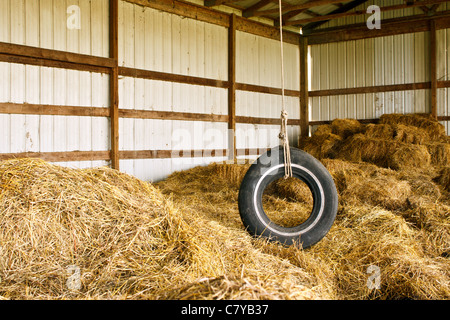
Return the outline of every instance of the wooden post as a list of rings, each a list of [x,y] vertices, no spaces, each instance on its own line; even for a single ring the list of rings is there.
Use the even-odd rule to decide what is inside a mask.
[[[299,145],[301,140],[303,140],[309,136],[309,105],[308,82],[308,42],[307,37],[301,36],[299,41],[300,53],[300,125],[301,129]]]
[[[430,49],[429,47],[430,53],[430,74],[431,88],[430,97],[431,115],[437,119],[437,63],[436,58],[437,60],[436,37],[436,25],[435,20],[431,19],[430,22]]]
[[[118,170],[120,169],[119,162],[119,105],[118,78],[119,74],[118,61],[118,0],[110,0],[109,17],[109,24],[110,58],[114,59],[114,65],[111,69],[110,76],[110,113],[111,125],[110,130],[111,138],[111,167]]]
[[[230,20],[229,28],[228,47],[228,80],[229,84],[228,93],[228,150],[228,160],[235,160],[237,155],[236,154],[236,138],[235,134],[236,124],[236,117],[235,119],[236,111],[236,15],[231,13]]]

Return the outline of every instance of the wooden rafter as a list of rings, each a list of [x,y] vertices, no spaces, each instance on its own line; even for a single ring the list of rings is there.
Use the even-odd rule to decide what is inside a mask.
[[[334,19],[351,16],[363,15],[370,14],[365,10],[358,10],[350,12],[342,12],[332,13],[327,15],[292,21],[289,21],[284,24],[289,25],[304,25],[308,23],[316,22],[321,21],[328,21]],[[447,1],[445,0],[422,0],[410,5],[404,4],[388,6],[380,7],[380,11],[384,12],[387,11],[397,10],[406,8],[419,7],[432,4],[436,5]]]
[[[346,13],[351,10],[368,1],[369,0],[355,0],[353,1],[348,3],[331,12],[329,15],[325,15],[327,16],[335,14],[342,14]],[[324,20],[312,22],[304,27],[302,28],[303,32],[303,33],[307,33],[310,30],[314,29],[330,20],[331,19],[324,19]],[[321,17],[317,17],[314,19],[323,18]]]
[[[297,5],[285,6],[282,9],[282,13],[285,13],[296,10],[309,9],[315,7],[327,5],[341,3],[346,1],[340,0],[317,0],[315,1],[309,1],[302,4]],[[266,15],[277,14],[279,11],[278,7],[277,9],[264,10],[256,12],[255,15],[258,16],[264,16]]]
[[[258,2],[244,10],[243,9],[242,16],[248,18],[254,16],[255,12],[256,12],[260,9],[273,2],[273,0],[262,0]]]
[[[205,6],[208,7],[216,6],[224,4],[227,2],[232,2],[234,1],[226,0],[205,0],[204,3]]]

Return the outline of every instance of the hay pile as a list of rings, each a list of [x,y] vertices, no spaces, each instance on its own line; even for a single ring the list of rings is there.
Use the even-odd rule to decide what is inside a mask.
[[[431,165],[440,167],[450,165],[450,145],[443,125],[426,114],[386,114],[381,116],[378,124],[372,124],[364,125],[353,119],[336,119],[329,125],[323,125],[319,126],[313,136],[301,142],[301,148],[319,159],[327,158],[338,159],[354,162],[369,162],[381,167],[390,168],[397,170],[406,167],[427,168]]]
[[[314,286],[309,275],[302,269],[272,255],[264,253],[255,245],[242,228],[229,228],[199,212],[178,208],[154,186],[127,175],[105,168],[78,170],[64,168],[34,159],[0,161],[0,298],[7,299],[295,299],[329,298],[324,291]],[[211,205],[207,210],[221,211]],[[185,189],[186,193],[199,191]]]
[[[165,180],[153,185],[106,168],[80,170],[66,169],[38,160],[15,160],[0,162],[0,298],[31,299],[377,299],[450,299],[450,167],[445,149],[448,141],[428,117],[420,116],[413,123],[410,118],[393,120],[385,116],[378,125],[363,125],[344,119],[328,127],[322,127],[309,141],[335,141],[322,150],[319,158],[333,176],[339,193],[339,210],[335,223],[325,238],[308,250],[285,246],[250,237],[244,229],[239,216],[237,201],[240,183],[250,164],[213,164],[175,173]],[[295,180],[278,180],[264,197],[264,207],[280,224],[299,223],[297,213],[307,210],[311,200],[304,187]],[[380,269],[380,289],[369,287],[372,266]],[[403,153],[424,152],[426,148],[430,157],[420,162],[408,159]],[[79,287],[68,286],[73,266],[79,267]],[[358,141],[359,152],[349,157],[345,144]],[[389,151],[380,155],[370,151],[367,145]],[[410,151],[411,146],[425,147]]]
[[[450,171],[444,157],[428,151],[437,144],[446,146],[447,140],[439,124],[422,115],[401,117],[394,116],[396,121],[384,115],[380,124],[361,125],[353,120],[341,119],[328,126],[321,126],[305,145],[311,149],[305,148],[319,158],[333,176],[339,193],[340,205],[335,223],[326,237],[313,247],[306,250],[253,240],[253,245],[260,247],[263,252],[288,262],[292,267],[299,267],[307,273],[314,288],[319,288],[323,295],[335,299],[450,299],[450,197],[448,185]],[[167,179],[157,184],[164,194],[171,195],[178,206],[192,213],[198,213],[228,228],[242,229],[237,206],[239,184],[249,165],[213,164],[173,174]],[[293,182],[279,180],[273,187],[264,208],[266,212],[278,212],[277,223],[288,224],[295,212],[301,212],[308,201],[305,197],[305,189]],[[380,289],[368,288],[371,267],[378,267],[380,271]]]

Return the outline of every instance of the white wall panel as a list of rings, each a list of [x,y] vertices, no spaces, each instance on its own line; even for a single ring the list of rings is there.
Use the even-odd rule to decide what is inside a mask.
[[[108,0],[0,0],[0,41],[18,44],[85,54],[107,57],[109,53],[109,7]],[[72,4],[80,8],[80,28],[69,29],[66,24],[72,13],[67,10]]]
[[[121,1],[119,5],[119,64],[123,66],[154,71],[223,80],[227,80],[228,32],[226,28],[190,19]],[[227,149],[227,124],[192,121],[179,121],[140,119],[120,119],[119,146],[120,150],[196,150],[216,148]],[[227,89],[124,77],[119,80],[119,108],[124,109],[169,111],[214,114],[228,114]],[[136,160],[120,160],[121,170],[147,180],[155,181],[163,178],[174,171],[186,169],[196,165],[223,160],[223,158],[208,158],[160,159]]]
[[[429,33],[417,33],[318,45],[311,46],[311,90],[319,90],[399,84],[429,81]],[[406,113],[421,112],[429,112],[429,90],[416,90],[414,91],[405,91],[319,97],[311,97],[311,109],[312,120],[332,120],[336,118],[377,118],[385,113],[402,112]]]

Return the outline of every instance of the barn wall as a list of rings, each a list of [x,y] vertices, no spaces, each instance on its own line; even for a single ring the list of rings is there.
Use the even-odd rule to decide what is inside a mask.
[[[108,55],[108,0],[91,1],[87,0],[1,0],[0,5],[0,41],[10,43],[105,57]],[[45,67],[0,62],[0,102],[59,105],[63,106],[108,107],[109,76],[105,74]],[[110,149],[109,126],[109,117],[90,117],[68,116],[0,114],[0,153],[84,151],[106,151]],[[81,8],[81,29],[67,29],[67,8],[74,4]],[[80,167],[106,165],[107,161],[84,161],[59,164]]]
[[[280,42],[254,35],[238,31],[236,36],[237,48],[236,60],[237,66],[236,78],[237,82],[270,87],[281,88],[281,55]],[[282,95],[277,95],[253,92],[238,91],[236,95],[236,115],[249,117],[280,118],[282,103]],[[280,125],[237,124],[236,130],[237,148],[270,148],[279,144],[278,136],[280,129]],[[299,46],[285,43],[283,48],[284,54],[285,86],[286,90],[299,90]],[[299,119],[300,106],[298,97],[285,96],[285,105],[289,119]],[[292,145],[296,145],[300,131],[299,126],[288,126],[289,139]]]
[[[426,82],[430,80],[429,31],[385,37],[316,45],[311,46],[311,90],[319,90],[410,83]],[[369,119],[378,118],[382,113],[402,112],[400,113],[430,112],[430,89],[415,90],[320,97],[310,97],[311,120],[330,120],[347,117],[362,119]],[[438,81],[449,80],[450,39],[449,28],[436,31],[437,55],[437,77]],[[359,15],[330,20],[322,25],[318,29],[337,27],[350,24],[365,23],[369,15]],[[437,97],[438,101],[437,110],[438,116],[448,116],[450,112],[450,105],[449,88],[438,88]],[[381,28],[383,28],[383,20],[422,14],[424,12],[418,7],[405,9],[381,12]],[[404,4],[404,0],[385,0],[382,5],[387,6]],[[376,0],[371,0],[353,10],[363,10],[371,5],[379,5]],[[442,3],[436,11],[450,10],[450,4]],[[447,130],[450,134],[450,122],[442,121]]]
[[[191,19],[121,1],[119,9],[119,66],[227,81],[228,77],[228,28]],[[227,122],[132,119],[121,119],[119,123],[120,133],[120,150],[175,150],[228,149]],[[154,80],[120,77],[119,82],[119,109],[153,110],[228,115],[228,89]],[[276,88],[281,88],[280,47],[278,41],[237,31],[236,36],[236,82]],[[166,176],[172,172],[215,161],[224,161],[227,157],[214,157],[190,158],[182,159],[129,159],[120,161],[121,170],[148,180],[157,180]],[[279,118],[281,109],[281,95],[241,91],[237,90],[236,95],[236,116]],[[237,123],[236,128],[236,149],[249,149],[273,147],[278,144],[279,125],[241,124]],[[286,75],[286,89],[299,90],[298,58],[298,46],[285,43]],[[299,119],[299,106],[298,97],[285,97],[290,119]],[[291,139],[295,144],[299,133],[299,129],[291,126],[289,130]],[[238,158],[249,158],[249,156],[242,156]]]
[[[419,32],[415,33],[341,42],[330,43],[310,46],[311,72],[310,90],[338,89],[360,87],[430,82],[429,32]],[[430,112],[430,89],[413,90],[314,97],[310,97],[311,121],[330,120],[341,118],[374,119],[385,113],[405,113]],[[448,80],[449,68],[449,29],[437,30],[437,50],[438,80]],[[439,88],[438,93],[438,116],[448,116],[450,105],[448,95],[448,88]],[[444,121],[448,132],[449,128],[448,123]]]

